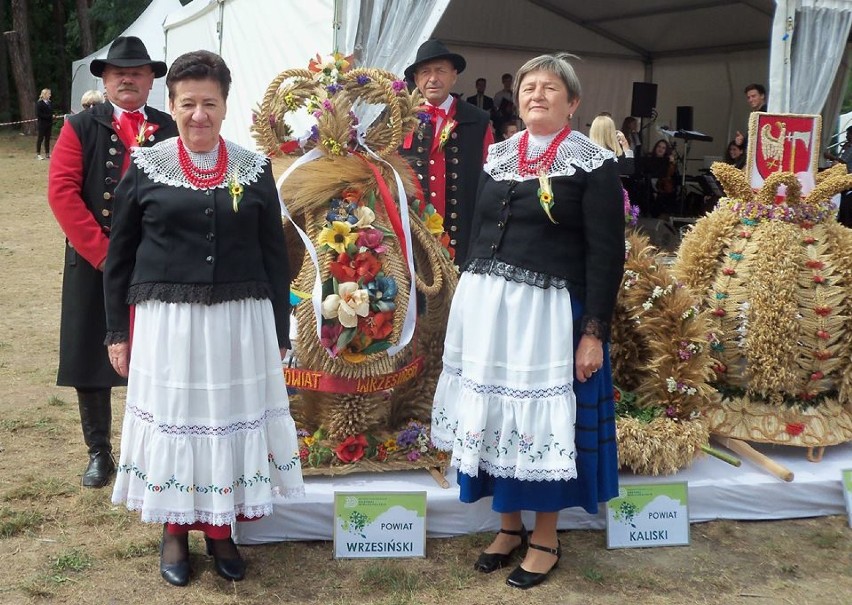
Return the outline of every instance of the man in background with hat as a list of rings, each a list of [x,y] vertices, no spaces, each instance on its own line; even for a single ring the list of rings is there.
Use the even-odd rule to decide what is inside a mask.
[[[437,40],[429,40],[419,47],[414,63],[404,70],[406,79],[414,82],[426,101],[423,109],[430,116],[403,143],[401,153],[410,163],[416,174],[424,196],[420,206],[431,203],[444,220],[444,229],[456,264],[461,265],[466,259],[471,230],[472,214],[478,184],[489,145],[494,142],[488,113],[461,99],[456,98],[450,94],[458,75],[467,67],[463,56],[450,52],[443,43]]]
[[[125,385],[126,381],[112,369],[104,342],[106,333],[102,271],[107,254],[115,188],[128,165],[130,148],[150,144],[177,135],[176,125],[169,115],[146,105],[154,80],[166,74],[166,63],[151,59],[142,41],[135,37],[117,37],[104,60],[94,59],[90,65],[91,74],[102,78],[109,101],[72,116],[65,122],[55,146],[49,173],[48,197],[51,208],[66,237],[60,332],[60,354],[57,385],[76,387],[84,439],[88,448],[89,462],[81,480],[84,487],[101,487],[107,485],[115,469],[111,443],[111,387]]]

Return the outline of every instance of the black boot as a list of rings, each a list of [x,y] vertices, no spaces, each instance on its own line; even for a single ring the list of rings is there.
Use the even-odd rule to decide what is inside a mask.
[[[100,488],[108,484],[115,470],[115,462],[112,455],[112,449],[110,441],[111,429],[111,389],[88,391],[78,390],[78,398],[82,429],[85,443],[88,447],[89,463],[82,477],[82,483],[84,487]]]

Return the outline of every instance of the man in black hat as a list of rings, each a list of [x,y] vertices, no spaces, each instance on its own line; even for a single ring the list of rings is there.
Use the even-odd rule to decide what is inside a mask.
[[[455,263],[461,265],[466,258],[471,230],[472,211],[478,184],[489,145],[494,141],[488,113],[450,94],[458,75],[467,67],[463,56],[450,52],[439,40],[429,40],[419,47],[414,63],[404,70],[406,79],[413,81],[426,100],[424,110],[430,116],[403,143],[402,153],[413,167],[423,191],[421,208],[430,203],[444,219],[444,228]]]
[[[120,37],[115,39],[105,59],[93,60],[90,65],[91,74],[102,78],[109,101],[72,116],[65,122],[55,146],[49,173],[49,204],[66,237],[60,333],[60,354],[57,385],[76,387],[84,439],[88,448],[89,462],[81,480],[84,487],[101,487],[107,484],[115,469],[111,443],[111,387],[127,383],[112,370],[104,343],[106,332],[102,272],[107,252],[116,185],[129,163],[130,147],[150,144],[177,135],[176,125],[169,115],[145,105],[155,79],[166,74],[166,63],[151,59],[142,41],[135,37]]]

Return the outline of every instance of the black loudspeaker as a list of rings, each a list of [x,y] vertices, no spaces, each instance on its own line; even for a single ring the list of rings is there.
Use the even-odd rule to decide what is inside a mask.
[[[644,82],[633,82],[631,116],[646,118],[650,118],[656,105],[657,93],[657,84]]]
[[[676,129],[680,130],[693,131],[693,106],[677,106],[676,111]]]

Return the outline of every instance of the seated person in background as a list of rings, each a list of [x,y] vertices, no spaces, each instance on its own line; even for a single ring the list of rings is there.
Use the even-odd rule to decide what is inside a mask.
[[[737,144],[736,140],[731,140],[729,143],[724,156],[724,162],[727,164],[732,165],[739,169],[743,169],[745,165],[746,161],[745,148],[741,145]]]
[[[633,153],[624,134],[615,129],[615,125],[611,117],[605,114],[599,114],[590,125],[589,138],[596,144],[615,153],[620,175],[628,175],[633,173],[635,169],[633,158]]]
[[[650,154],[643,157],[642,168],[650,187],[651,193],[647,210],[643,208],[643,213],[654,217],[670,215],[674,209],[677,197],[676,189],[678,178],[678,173],[675,154],[672,147],[666,139],[660,139],[655,144]]]

